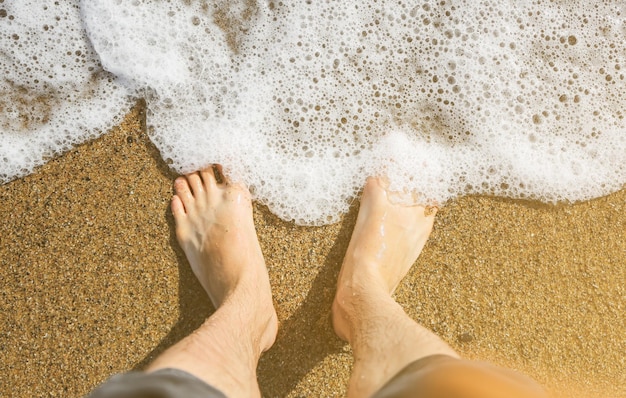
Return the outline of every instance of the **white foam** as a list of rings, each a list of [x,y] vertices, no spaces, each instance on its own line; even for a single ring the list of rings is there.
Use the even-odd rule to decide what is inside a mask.
[[[5,0],[0,2],[0,72],[4,76],[0,83],[0,183],[28,174],[52,156],[59,154],[88,139],[93,138],[120,121],[119,117],[129,109],[130,102],[129,91],[115,82],[114,77],[102,69],[81,24],[78,2],[62,3],[46,0]]]
[[[626,182],[626,51],[623,47],[625,4],[596,1],[573,5],[550,1],[536,5],[529,1],[459,1],[405,3],[382,1],[297,1],[267,2],[231,1],[194,2],[123,0],[81,0],[82,21],[105,69],[115,74],[128,90],[147,99],[149,134],[167,161],[179,172],[187,172],[214,162],[223,163],[233,177],[245,181],[258,199],[280,216],[306,225],[331,222],[344,212],[368,175],[386,173],[394,190],[414,192],[421,202],[445,203],[449,198],[472,193],[538,199],[546,202],[586,200],[621,189]]]

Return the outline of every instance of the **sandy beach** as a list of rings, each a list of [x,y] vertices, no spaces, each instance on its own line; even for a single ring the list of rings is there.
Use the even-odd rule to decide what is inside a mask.
[[[163,350],[196,328],[213,310],[175,241],[173,220],[169,207],[174,176],[144,132],[142,108],[137,107],[120,126],[96,140],[78,147],[38,169],[36,173],[0,187],[0,397],[80,397],[116,372],[142,368]],[[418,261],[398,289],[395,296],[411,317],[435,331],[464,356],[489,361],[519,370],[537,379],[560,397],[626,398],[626,189],[608,196],[580,204],[555,206],[487,197],[463,197],[440,209],[432,236]],[[259,381],[264,397],[343,397],[352,364],[350,348],[333,334],[329,315],[337,276],[358,210],[357,202],[339,224],[322,227],[300,227],[277,218],[261,205],[255,204],[255,223],[269,270],[280,327],[276,345],[262,357],[259,369]]]

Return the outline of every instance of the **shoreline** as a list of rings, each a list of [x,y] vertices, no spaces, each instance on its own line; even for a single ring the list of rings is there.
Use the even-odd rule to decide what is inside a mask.
[[[0,278],[2,282],[0,345],[5,360],[0,364],[0,396],[80,396],[116,372],[140,368],[160,352],[193,329],[212,311],[173,237],[173,219],[168,209],[174,176],[144,133],[139,108],[133,109],[118,128],[51,161],[33,174],[0,186]],[[626,336],[624,280],[626,275],[626,188],[611,195],[581,203],[549,205],[480,196],[455,199],[439,210],[433,233],[416,265],[399,286],[395,297],[411,317],[438,333],[464,356],[486,360],[515,368],[533,377],[563,397],[624,397]],[[322,227],[302,227],[279,220],[262,205],[254,204],[255,223],[270,275],[280,326],[277,344],[260,359],[259,379],[264,396],[343,396],[352,361],[349,348],[333,334],[329,316],[335,282],[356,216],[356,206],[336,224]]]

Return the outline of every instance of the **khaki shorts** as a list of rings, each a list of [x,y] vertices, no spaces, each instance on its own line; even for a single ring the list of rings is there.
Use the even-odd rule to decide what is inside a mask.
[[[442,355],[433,355],[411,363],[384,385],[372,398],[537,398],[545,396],[537,383],[522,375],[484,363],[457,359]],[[226,398],[225,394],[192,375],[183,371],[174,369],[164,369],[152,373],[134,372],[114,376],[91,393],[87,398],[173,398],[177,397],[194,398]]]
[[[542,398],[546,397],[544,390],[531,378],[510,370],[497,367],[488,363],[458,359],[443,355],[433,355],[416,361],[408,365],[381,388],[372,398],[528,398]]]

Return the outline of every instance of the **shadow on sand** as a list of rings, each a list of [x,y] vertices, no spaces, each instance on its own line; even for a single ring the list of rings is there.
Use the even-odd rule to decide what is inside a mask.
[[[258,377],[261,390],[265,397],[285,397],[293,390],[300,380],[328,355],[341,352],[346,343],[337,338],[333,331],[330,318],[330,308],[334,297],[337,278],[345,251],[356,220],[357,208],[353,206],[349,214],[345,216],[341,224],[339,233],[300,307],[286,320],[280,326],[276,342],[272,348],[262,356],[258,369]],[[153,350],[134,366],[133,370],[142,370],[168,348],[197,329],[214,310],[201,286],[193,274],[182,250],[176,241],[174,220],[171,212],[167,209],[166,216],[170,231],[170,244],[177,257],[179,276],[179,294],[178,305],[180,317],[170,331]],[[159,166],[162,173],[173,180],[176,176],[162,160],[158,150],[143,133],[151,155]],[[145,111],[143,111],[144,127],[145,133]],[[138,106],[145,108],[140,102]]]

